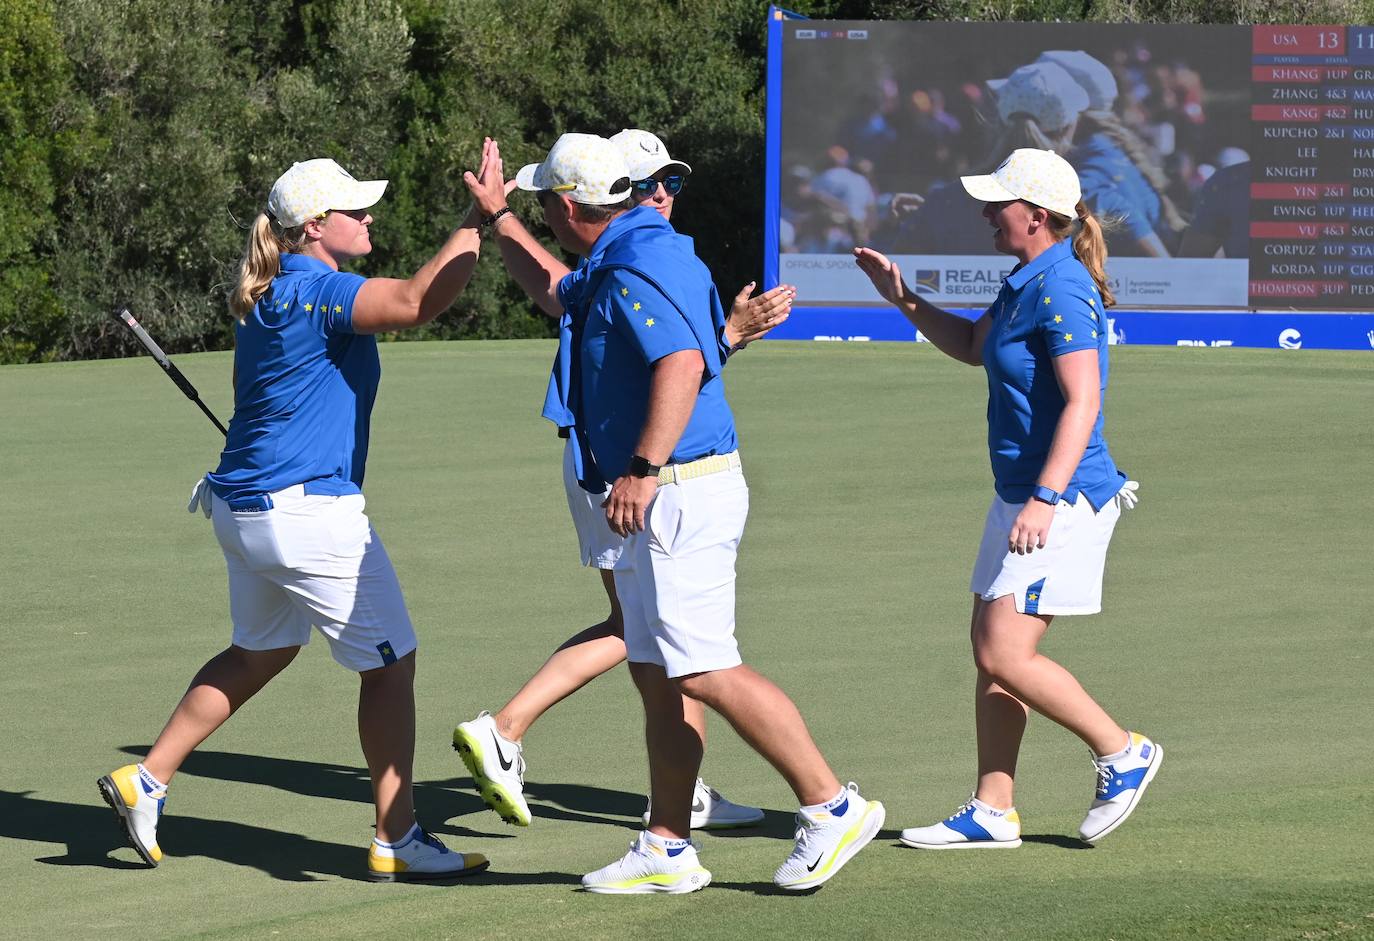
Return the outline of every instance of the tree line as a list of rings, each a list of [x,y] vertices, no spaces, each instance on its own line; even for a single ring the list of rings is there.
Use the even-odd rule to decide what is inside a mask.
[[[359,177],[392,181],[373,227],[376,248],[363,267],[368,275],[407,276],[435,250],[467,208],[461,172],[476,166],[484,133],[500,139],[508,170],[537,159],[563,131],[655,130],[695,171],[676,225],[692,237],[726,296],[761,273],[766,2],[751,0],[28,0],[0,3],[0,364],[124,356],[135,349],[109,314],[127,303],[171,352],[229,348],[233,337],[225,297],[247,232],[275,177],[296,160],[331,156]],[[1108,22],[1357,23],[1374,21],[1372,0],[797,0],[789,8],[820,19],[1093,20]],[[553,325],[514,288],[494,261],[484,261],[452,310],[407,338],[505,338],[551,336]],[[529,201],[515,204],[528,221],[537,214]]]

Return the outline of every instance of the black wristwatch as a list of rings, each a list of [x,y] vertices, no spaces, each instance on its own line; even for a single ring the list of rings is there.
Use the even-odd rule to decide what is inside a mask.
[[[635,455],[630,459],[626,473],[627,476],[642,478],[649,477],[657,477],[661,469],[660,465],[652,464],[646,457]]]

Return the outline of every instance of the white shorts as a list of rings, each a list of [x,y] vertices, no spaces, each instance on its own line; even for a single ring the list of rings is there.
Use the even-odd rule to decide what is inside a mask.
[[[603,506],[609,487],[600,495],[592,494],[581,487],[577,481],[571,439],[564,444],[563,475],[567,500],[576,531],[583,565],[609,570],[615,568],[623,550],[624,540],[610,529]]]
[[[663,665],[669,678],[730,668],[742,663],[735,635],[735,562],[748,511],[749,493],[741,468],[736,468],[681,482],[660,485],[646,515],[645,529],[625,539],[625,549],[615,570],[616,588],[624,616],[624,635],[628,661]]]
[[[1102,582],[1107,548],[1120,515],[1118,498],[1111,499],[1097,512],[1082,493],[1074,505],[1061,500],[1056,506],[1046,547],[1022,556],[1007,550],[1011,528],[1025,503],[1009,503],[994,495],[988,514],[969,589],[987,602],[1012,593],[1016,608],[1021,613],[1047,615],[1097,614],[1101,609]]]
[[[360,672],[385,666],[413,651],[418,644],[391,561],[364,512],[366,502],[362,494],[341,496],[305,495],[300,485],[270,495],[273,508],[259,511],[234,511],[222,498],[213,498],[213,526],[227,562],[234,645],[250,650],[269,650],[309,643],[312,625],[329,639],[333,658],[346,668]]]

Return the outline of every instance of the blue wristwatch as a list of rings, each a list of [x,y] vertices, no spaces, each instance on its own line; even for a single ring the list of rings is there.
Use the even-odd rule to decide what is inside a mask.
[[[1060,499],[1060,493],[1042,485],[1037,485],[1031,494],[1033,498],[1052,506],[1057,505]]]

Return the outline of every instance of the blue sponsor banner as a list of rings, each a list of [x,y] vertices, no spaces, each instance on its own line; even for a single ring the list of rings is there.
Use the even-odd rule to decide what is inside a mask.
[[[1374,314],[1345,314],[1262,312],[1169,312],[1110,310],[1109,321],[1116,344],[1258,348],[1374,350]],[[911,341],[924,340],[900,312],[891,307],[795,307],[788,320],[770,333],[768,339],[843,341]],[[969,319],[982,315],[982,309],[950,310]]]

